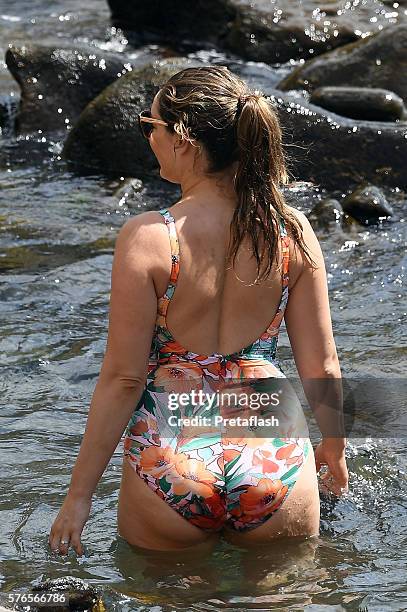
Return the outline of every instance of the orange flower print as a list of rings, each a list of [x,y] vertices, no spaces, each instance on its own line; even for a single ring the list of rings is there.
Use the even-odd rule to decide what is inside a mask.
[[[130,434],[135,437],[137,436],[141,436],[145,433],[150,430],[157,430],[158,425],[156,419],[147,415],[147,419],[141,419],[136,422],[130,429]]]
[[[162,447],[150,446],[150,447],[143,449],[140,454],[140,468],[146,473],[158,479],[164,476],[173,469],[175,459],[175,455],[171,447]]]
[[[195,363],[182,361],[182,363],[174,360],[166,364],[160,365],[155,374],[154,385],[163,387],[166,392],[185,393],[190,393],[193,389],[198,390],[202,388],[202,381],[203,375],[202,368]]]
[[[281,447],[276,451],[275,458],[280,461],[285,459],[285,465],[288,466],[297,465],[301,465],[303,461],[303,451],[296,443],[292,443]],[[296,450],[300,453],[297,455],[293,455]]]
[[[204,462],[196,459],[190,459],[183,453],[179,453],[175,458],[174,470],[169,474],[167,474],[167,480],[173,484],[172,489],[175,495],[184,495],[190,492],[202,497],[206,498],[213,495],[213,484],[217,478],[208,470],[204,466]]]
[[[252,459],[252,466],[260,466],[262,473],[273,473],[279,471],[279,464],[272,460],[272,456],[274,459],[274,455],[272,452],[265,450],[259,450],[254,452]]]
[[[226,464],[233,460],[233,459],[239,455],[241,455],[241,452],[235,449],[229,449],[225,448],[223,451],[222,455],[219,456],[217,462],[219,467],[221,471],[223,471]]]
[[[223,525],[226,514],[226,506],[219,495],[215,493],[211,496],[205,499],[205,504],[210,512],[210,516],[199,515],[190,517],[188,521],[201,528],[208,529],[217,529]],[[200,510],[191,505],[190,508],[192,511],[199,512]]]
[[[288,490],[288,486],[283,484],[281,480],[273,480],[265,478],[261,478],[257,485],[250,485],[247,491],[241,494],[239,499],[242,510],[244,514],[251,516],[261,517],[272,512],[278,508],[282,502]]]
[[[236,364],[235,364],[238,370],[238,374],[236,378],[250,379],[251,378],[258,378],[281,377],[282,373],[274,364],[265,359],[253,359],[247,360],[239,359]]]
[[[233,438],[231,437],[223,438],[223,444],[226,445],[231,445],[231,444],[242,447],[245,446],[248,448],[257,448],[263,446],[266,442],[270,443],[268,438],[262,438],[255,435],[249,437],[239,437]]]
[[[222,371],[223,367],[220,361],[216,358],[212,363],[205,364],[205,369],[208,373],[212,374],[216,377],[218,377]]]
[[[133,441],[131,438],[127,437],[126,436],[123,443],[124,451],[130,451],[131,447],[132,447]]]

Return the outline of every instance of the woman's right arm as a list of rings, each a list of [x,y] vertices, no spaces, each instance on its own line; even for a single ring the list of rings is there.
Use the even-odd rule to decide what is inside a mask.
[[[303,226],[303,238],[317,267],[312,267],[298,245],[291,241],[290,250],[290,267],[292,257],[299,269],[294,285],[290,289],[285,315],[285,322],[295,362],[306,396],[322,435],[322,440],[315,450],[316,468],[318,472],[322,464],[328,464],[329,474],[333,479],[332,490],[339,495],[348,488],[348,474],[345,458],[346,442],[343,419],[343,405],[341,372],[333,334],[324,257],[318,240],[307,217],[298,210],[290,208]]]

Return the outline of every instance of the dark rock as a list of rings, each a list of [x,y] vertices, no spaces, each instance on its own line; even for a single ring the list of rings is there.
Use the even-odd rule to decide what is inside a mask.
[[[138,36],[138,43],[165,41],[173,43],[188,42],[198,46],[205,46],[205,43],[214,44],[222,38],[226,31],[230,20],[234,19],[236,11],[228,0],[196,0],[192,3],[185,0],[179,0],[175,2],[168,0],[151,0],[147,3],[136,0],[108,0],[111,13],[112,24],[126,31],[136,32]]]
[[[387,121],[392,122],[405,119],[407,116],[407,112],[402,99],[396,93],[383,89],[373,89],[354,87],[320,87],[311,94],[310,102],[316,105],[344,116],[356,119],[361,119],[375,121]]]
[[[343,200],[343,208],[344,212],[364,224],[368,225],[373,223],[377,223],[380,217],[387,217],[393,215],[393,211],[381,189],[375,186],[367,184],[359,187]]]
[[[320,226],[328,226],[332,224],[341,224],[344,212],[339,201],[335,199],[329,198],[318,201],[309,214],[308,218],[311,223]]]
[[[282,124],[291,170],[296,178],[316,182],[327,187],[334,187],[358,184],[366,180],[402,187],[407,183],[407,141],[403,129],[396,125],[387,123],[354,121],[326,111],[305,101],[271,88],[261,87],[275,105]],[[136,69],[111,85],[88,105],[68,137],[63,152],[65,159],[69,160],[72,167],[83,173],[100,173],[115,177],[137,177],[158,167],[157,161],[147,142],[139,133],[136,114],[143,108],[148,107],[159,88],[170,76],[185,67],[201,64],[180,58],[173,58]]]
[[[278,4],[278,9],[282,13],[277,13],[277,6],[272,12],[269,2],[262,0],[255,2],[232,0],[231,4],[237,8],[235,19],[231,22],[228,35],[221,41],[222,45],[239,55],[247,59],[258,62],[275,63],[285,63],[291,59],[308,58],[323,53],[327,50],[359,39],[351,23],[333,28],[329,26],[324,33],[324,26],[321,22],[313,18],[311,9],[308,13],[300,13],[298,3],[288,2]],[[337,32],[337,36],[332,35],[335,28]]]
[[[400,25],[389,27],[378,33],[320,56],[303,64],[281,82],[278,87],[283,90],[300,89],[311,91],[322,86],[345,86],[368,87],[384,88],[396,93],[403,99],[407,99],[407,25]]]
[[[63,156],[72,168],[82,173],[89,174],[101,173],[110,176],[136,177],[157,167],[157,161],[147,141],[139,132],[137,115],[143,109],[150,107],[154,96],[169,77],[186,67],[202,64],[183,58],[170,58],[135,69],[108,87],[88,105],[69,134],[63,150]]]
[[[67,612],[71,610],[91,610],[95,608],[101,600],[98,590],[93,586],[78,578],[68,576],[60,578],[47,580],[35,584],[31,589],[33,593],[47,593],[64,594],[66,603],[60,603],[53,606],[50,602],[43,603],[45,605],[38,604],[32,607],[35,612]],[[105,609],[102,605],[98,609]]]
[[[305,3],[297,3],[290,0],[279,0],[277,7],[266,0],[197,0],[193,2],[185,0],[152,0],[147,4],[139,0],[108,0],[114,25],[123,29],[129,39],[139,44],[149,42],[168,41],[179,51],[185,51],[185,43],[196,47],[215,46],[224,47],[247,59],[269,63],[284,62],[297,58],[308,58],[356,40],[370,32],[379,30],[389,24],[388,12],[379,0],[360,4],[356,7],[351,3],[341,4],[339,11],[337,3],[322,5],[316,0],[309,0]],[[404,12],[393,11],[392,20],[405,20]]]
[[[17,102],[15,98],[8,95],[0,94],[0,126],[1,130],[5,131],[9,129],[14,121],[15,116],[17,108]]]
[[[400,187],[407,185],[407,165],[405,161],[407,154],[407,140],[405,136],[406,130],[394,124],[356,121],[328,112],[305,101],[281,92],[271,90],[267,92],[276,106],[285,136],[286,148],[293,174],[302,180],[310,180],[326,187],[339,187],[357,184],[367,180]]]
[[[6,53],[6,64],[21,88],[21,98],[16,121],[16,132],[27,132],[41,130],[45,132],[66,128],[76,121],[84,107],[97,95],[110,84],[132,68],[124,55],[103,51],[89,45],[72,48],[71,46],[57,46],[28,45],[23,47],[10,46]]]

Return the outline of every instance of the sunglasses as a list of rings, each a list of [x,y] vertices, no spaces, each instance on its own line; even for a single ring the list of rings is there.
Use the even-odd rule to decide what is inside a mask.
[[[170,125],[168,123],[162,120],[151,117],[151,112],[148,110],[142,110],[138,115],[138,123],[140,131],[143,136],[148,139],[150,137],[153,130],[154,126],[153,124],[157,124],[166,126]]]

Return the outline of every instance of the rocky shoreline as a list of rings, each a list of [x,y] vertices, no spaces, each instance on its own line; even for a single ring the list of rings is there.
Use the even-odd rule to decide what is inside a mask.
[[[162,2],[153,2],[148,5],[109,0],[113,24],[119,25],[137,41],[137,35],[147,41],[150,35],[163,44],[176,38],[184,43],[195,36],[195,44],[204,39],[206,45],[230,49],[245,59],[267,60],[259,88],[276,107],[283,127],[291,174],[295,179],[311,181],[327,188],[356,188],[367,183],[404,188],[407,183],[407,114],[405,103],[407,92],[407,27],[405,11],[399,10],[396,18],[385,20],[386,13],[371,26],[373,4],[377,15],[377,2],[369,3],[352,14],[357,20],[350,29],[349,13],[324,9],[326,19],[321,21],[321,11],[291,13],[287,3],[278,4],[281,8],[266,11],[266,3],[258,2],[255,7],[244,1],[212,0],[204,6],[199,2],[188,9],[180,1],[168,21]],[[172,74],[187,66],[200,65],[200,60],[175,54],[159,58],[144,47],[134,60],[134,54],[103,51],[90,45],[51,45],[32,44],[16,47],[11,40],[5,59],[8,68],[20,87],[21,97],[13,119],[13,130],[16,135],[62,132],[64,158],[74,172],[111,176],[140,177],[157,171],[156,161],[149,147],[137,131],[137,113],[148,105],[161,84]],[[302,59],[280,82],[267,76],[275,61]],[[0,99],[0,117],[5,125],[4,101]],[[248,49],[245,41],[250,30],[252,38]],[[355,24],[360,22],[361,28],[356,36]],[[312,38],[318,40],[310,54]],[[314,23],[313,37],[308,31]],[[281,50],[282,38],[287,49]]]

